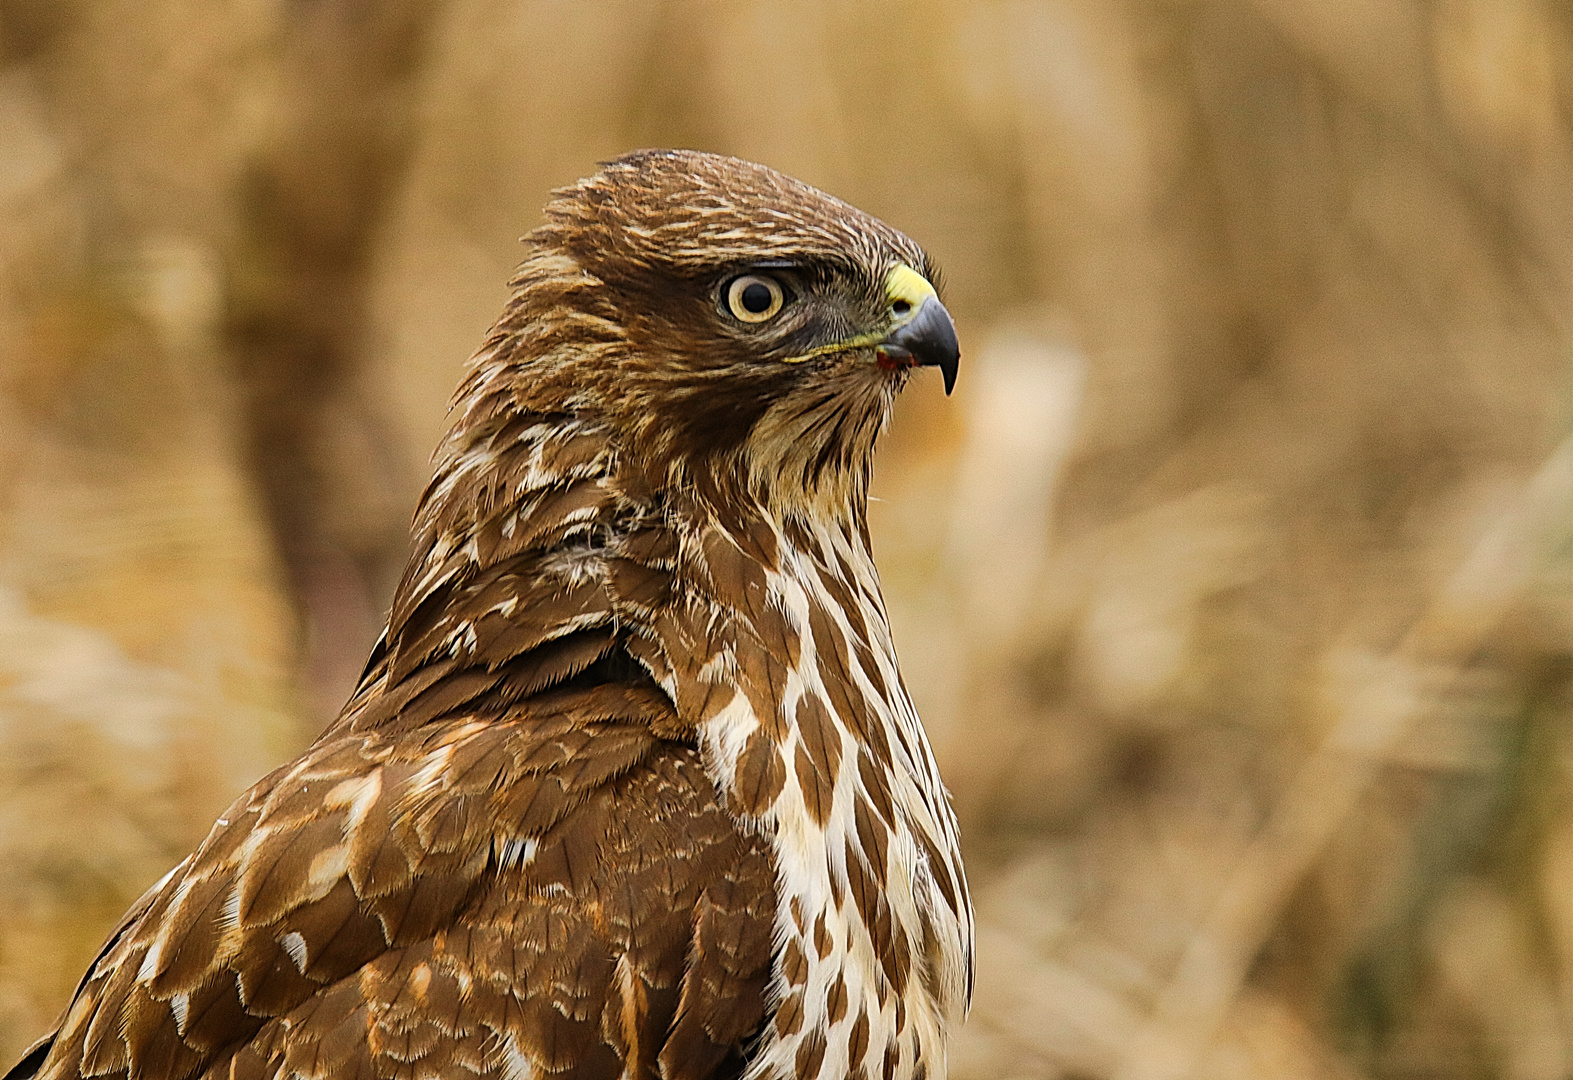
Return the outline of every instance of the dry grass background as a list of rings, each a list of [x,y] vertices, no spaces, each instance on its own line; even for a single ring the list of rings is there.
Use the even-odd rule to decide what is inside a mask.
[[[974,3],[382,0],[0,0],[0,1056],[9,1059],[46,1026],[118,912],[194,843],[232,793],[304,744],[337,706],[363,659],[403,554],[405,523],[460,368],[505,298],[505,280],[547,191],[635,145],[690,145],[764,160],[842,195],[920,238],[943,262],[967,357],[955,400],[921,379],[904,399],[880,463],[876,542],[908,675],[962,810],[980,916],[977,1004],[953,1054],[958,1079],[1566,1078],[1573,1075],[1573,451],[1568,434],[1573,265],[1573,15],[1553,0],[987,0]]]

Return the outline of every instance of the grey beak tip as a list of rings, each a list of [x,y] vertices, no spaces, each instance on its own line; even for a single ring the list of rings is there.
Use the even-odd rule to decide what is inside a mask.
[[[895,331],[886,341],[891,344],[907,351],[920,366],[939,366],[943,376],[947,396],[952,392],[959,368],[960,348],[953,321],[947,310],[936,297],[929,297],[914,317]]]

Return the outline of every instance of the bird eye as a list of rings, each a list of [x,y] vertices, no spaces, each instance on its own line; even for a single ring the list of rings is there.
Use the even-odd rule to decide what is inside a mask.
[[[744,322],[753,323],[764,322],[779,313],[785,302],[785,292],[780,283],[772,277],[756,274],[747,274],[734,279],[726,286],[725,294],[727,307],[731,315]]]

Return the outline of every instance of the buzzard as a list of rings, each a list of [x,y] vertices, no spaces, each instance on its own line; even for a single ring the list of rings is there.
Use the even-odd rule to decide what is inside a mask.
[[[528,245],[512,298],[464,380],[413,524],[413,549],[384,632],[346,709],[304,755],[261,780],[222,814],[204,842],[133,906],[85,976],[58,1025],[10,1074],[10,1079],[356,1078],[937,1080],[946,1073],[945,1039],[969,998],[972,921],[951,806],[900,674],[870,548],[865,507],[875,440],[914,367],[938,366],[950,390],[960,351],[926,254],[904,235],[842,202],[760,165],[697,152],[649,151],[629,154],[555,196]]]

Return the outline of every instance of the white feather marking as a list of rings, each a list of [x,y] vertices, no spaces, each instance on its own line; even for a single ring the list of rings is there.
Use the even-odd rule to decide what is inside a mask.
[[[457,624],[446,639],[446,652],[453,657],[458,657],[466,653],[473,653],[477,646],[478,639],[472,623],[468,621],[464,621]]]
[[[424,796],[445,787],[446,771],[454,752],[452,744],[439,747],[427,755],[421,766],[411,777],[408,783],[408,790],[412,796]]]
[[[720,791],[730,790],[735,780],[737,763],[750,735],[760,726],[746,695],[736,691],[731,701],[700,729],[701,748],[706,768]]]
[[[494,855],[500,869],[511,869],[527,865],[535,856],[538,846],[538,840],[533,837],[494,838]]]
[[[230,889],[221,909],[219,920],[221,931],[226,937],[239,934],[240,920],[240,914],[239,910],[241,897],[239,885],[237,884]]]
[[[324,805],[329,808],[349,807],[344,827],[344,834],[347,839],[353,831],[360,826],[381,794],[382,784],[382,771],[380,767],[365,775],[344,780],[331,789],[324,798]]]
[[[554,552],[542,561],[540,569],[542,574],[560,579],[570,586],[577,586],[594,581],[604,581],[607,576],[604,549],[585,544],[566,546]]]
[[[536,1070],[530,1059],[522,1053],[513,1037],[509,1036],[503,1043],[502,1068],[504,1080],[535,1080]]]
[[[726,647],[714,655],[702,666],[697,674],[698,680],[714,685],[719,685],[736,681],[739,671],[734,648]]]
[[[301,974],[304,974],[308,963],[307,946],[304,937],[298,932],[292,931],[279,938],[278,942],[284,949]]]
[[[311,900],[319,899],[327,894],[337,882],[346,875],[350,861],[349,846],[341,844],[319,852],[313,857],[308,870],[308,895]]]
[[[145,955],[136,977],[138,982],[146,982],[157,974],[165,943],[165,937],[161,934],[154,942]]]
[[[173,996],[169,1003],[175,1022],[177,1033],[183,1038],[186,1033],[186,1025],[189,1008],[189,996],[185,993],[180,993]]]

